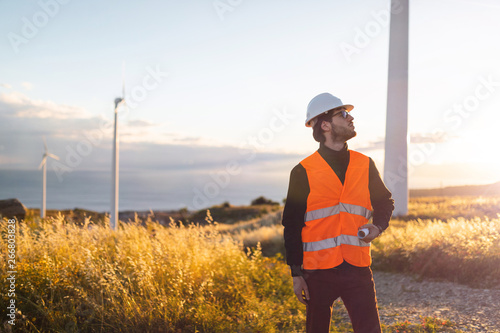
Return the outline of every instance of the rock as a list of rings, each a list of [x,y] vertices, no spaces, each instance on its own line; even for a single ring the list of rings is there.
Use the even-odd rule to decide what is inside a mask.
[[[0,218],[4,217],[7,218],[17,218],[18,220],[22,220],[25,218],[27,210],[25,206],[17,199],[8,199],[4,200],[0,200]]]

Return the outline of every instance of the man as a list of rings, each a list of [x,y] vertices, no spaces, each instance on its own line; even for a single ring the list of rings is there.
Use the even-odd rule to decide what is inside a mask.
[[[313,127],[313,138],[321,144],[318,150],[295,166],[291,172],[288,193],[283,215],[284,234],[287,262],[291,267],[294,291],[299,301],[307,305],[306,329],[308,333],[318,333],[329,332],[332,305],[337,298],[341,298],[349,314],[354,331],[364,333],[381,332],[374,285],[371,268],[370,242],[381,234],[388,226],[395,205],[390,193],[384,184],[372,159],[360,153],[348,149],[346,141],[357,136],[350,111],[355,107],[343,103],[340,99],[328,93],[323,93],[313,98],[307,108],[306,127]],[[358,238],[358,231],[366,228],[369,232],[363,239]],[[368,223],[372,216],[372,223]]]

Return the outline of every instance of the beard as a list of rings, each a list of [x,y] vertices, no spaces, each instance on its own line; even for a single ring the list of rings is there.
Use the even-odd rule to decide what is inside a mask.
[[[331,135],[331,139],[335,142],[343,141],[344,142],[356,136],[357,134],[355,130],[354,129],[346,128],[341,128],[339,129],[338,127],[334,126],[330,134]]]

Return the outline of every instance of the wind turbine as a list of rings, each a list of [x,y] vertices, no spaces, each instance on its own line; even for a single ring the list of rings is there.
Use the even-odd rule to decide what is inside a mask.
[[[391,0],[390,36],[389,47],[389,58],[387,104],[385,148],[384,182],[392,193],[395,203],[394,215],[399,216],[408,214],[408,95],[408,51],[409,9],[409,0]]]
[[[41,212],[40,214],[41,218],[45,218],[46,212],[46,164],[48,157],[56,159],[54,160],[59,160],[59,157],[55,155],[48,152],[48,150],[46,142],[45,137],[41,137],[43,138],[44,146],[44,152],[43,157],[41,163],[38,168],[38,169],[42,169],[43,167],[42,174],[42,180],[43,178],[42,185],[42,203]]]
[[[114,135],[113,146],[112,169],[112,187],[111,198],[110,221],[110,228],[113,230],[117,230],[119,213],[119,152],[118,129],[118,108],[121,104],[125,104],[125,89],[124,70],[125,66],[123,62],[122,73],[122,97],[117,97],[114,102],[115,103],[114,114]]]

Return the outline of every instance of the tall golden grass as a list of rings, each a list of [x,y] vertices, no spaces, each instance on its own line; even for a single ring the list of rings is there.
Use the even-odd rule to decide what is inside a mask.
[[[438,278],[461,283],[476,287],[491,288],[500,287],[500,218],[493,219],[476,217],[471,219],[459,218],[445,221],[439,220],[413,220],[391,228],[373,242],[372,253],[375,269],[405,272],[415,274],[420,278],[425,277]]]
[[[411,273],[421,278],[426,277],[437,278],[466,284],[474,287],[493,288],[500,288],[500,197],[426,197],[410,199],[409,212],[407,217],[393,220],[389,229],[373,242],[372,253],[374,260],[374,268]]]
[[[408,216],[391,221],[389,229],[373,242],[372,251],[375,269],[412,273],[421,278],[426,277],[437,278],[465,284],[475,287],[493,288],[500,287],[500,197],[428,197],[426,198],[415,198],[410,201]],[[283,231],[281,224],[281,214],[278,212],[261,218],[224,226],[222,230],[249,247],[253,247],[261,243],[263,255],[272,256],[278,253],[284,254]]]
[[[99,332],[260,332],[293,331],[303,325],[304,315],[302,307],[294,298],[288,268],[282,263],[262,256],[259,248],[245,251],[240,243],[222,235],[215,224],[205,227],[187,226],[172,224],[166,228],[152,222],[124,224],[115,232],[104,226],[91,226],[88,221],[83,227],[65,223],[63,215],[46,222],[28,224],[20,223],[17,241],[18,257],[16,289],[17,305],[21,312],[16,323],[16,331]],[[2,260],[1,281],[6,277],[6,260]],[[0,242],[0,253],[6,253],[6,242]],[[1,307],[7,308],[6,297],[3,293]],[[3,221],[1,230],[8,230]]]
[[[242,243],[245,248],[255,248],[258,243],[262,250],[263,256],[271,257],[277,254],[284,255],[285,251],[283,237],[283,227],[281,224],[282,212],[278,211],[269,214],[263,217],[258,217],[248,221],[243,221],[238,223],[226,225],[222,224],[219,227],[220,232],[224,234],[230,235],[232,239]]]
[[[63,215],[43,221],[32,219],[18,223],[16,299],[19,312],[16,321],[15,332],[296,332],[304,331],[305,307],[298,302],[293,294],[289,271],[282,258],[283,246],[281,216],[278,212],[261,218],[228,225],[214,223],[208,214],[209,225],[204,226],[184,225],[172,222],[169,226],[162,226],[150,220],[121,224],[118,231],[109,230],[107,220],[94,224],[88,219],[80,226],[68,222]],[[437,277],[479,286],[500,286],[500,219],[492,215],[498,208],[499,199],[451,198],[447,201],[436,199],[413,201],[410,214],[433,211],[427,207],[439,206],[440,214],[474,211],[478,218],[465,218],[394,220],[390,229],[374,242],[373,250],[374,262],[377,268],[411,272],[423,277]],[[332,332],[349,332],[349,327],[340,303],[335,302]],[[7,228],[5,220],[0,223],[2,238],[0,242],[0,281],[5,281],[7,269],[5,232]],[[0,301],[1,313],[5,311],[8,299],[2,287]],[[2,315],[1,332],[12,328],[5,322],[6,316]],[[388,332],[397,331],[398,325],[384,328]],[[414,325],[412,332],[419,332],[420,326]]]
[[[469,219],[477,217],[482,218],[486,217],[495,218],[500,214],[500,197],[490,196],[478,197],[457,196],[453,197],[423,197],[411,198],[409,205],[409,211],[408,216],[404,217],[404,220],[421,219],[439,219],[445,221],[454,218],[464,218]]]

